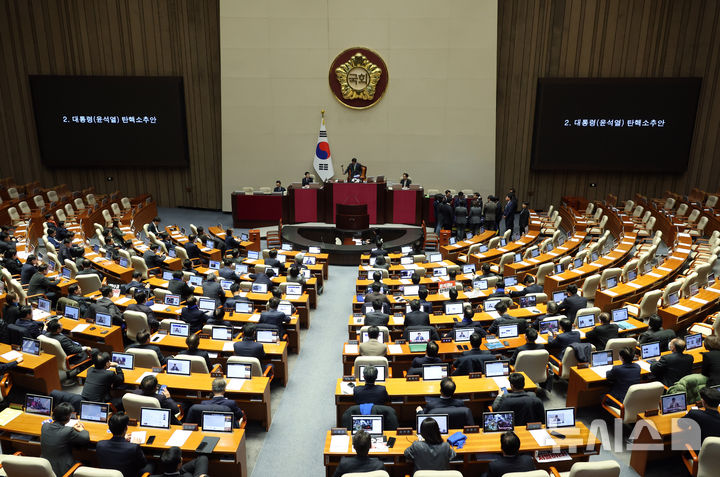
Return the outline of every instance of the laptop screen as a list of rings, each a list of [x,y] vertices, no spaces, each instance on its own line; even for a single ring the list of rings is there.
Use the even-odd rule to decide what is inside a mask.
[[[559,409],[550,409],[546,410],[546,428],[550,429],[550,428],[573,427],[575,426],[575,408],[561,408]]]
[[[515,263],[523,261],[522,260],[522,254],[520,253],[515,253],[514,260]]]
[[[535,295],[529,295],[527,296],[523,296],[519,298],[519,304],[521,308],[531,307],[535,307],[537,298]]]
[[[416,427],[418,434],[420,434],[422,422],[426,419],[433,418],[437,423],[441,434],[448,434],[449,428],[449,414],[416,414]]]
[[[191,372],[191,360],[177,359],[171,358],[167,360],[167,366],[166,370],[167,374],[171,374],[184,375],[189,376]]]
[[[509,325],[500,325],[498,328],[498,338],[513,338],[518,336],[518,324],[511,324]]]
[[[249,241],[249,234],[247,233],[241,233],[240,238],[242,242],[246,242]]]
[[[659,340],[654,342],[651,342],[641,345],[641,355],[642,359],[648,359],[658,357],[661,353],[660,348],[660,344]]]
[[[61,272],[63,277],[69,279],[72,277],[72,272],[69,268],[65,267],[62,267]],[[125,259],[126,261],[128,260],[126,259]],[[123,266],[122,263],[121,266]]]
[[[507,287],[513,286],[517,284],[517,277],[515,276],[508,276],[504,278],[504,286]]]
[[[259,259],[260,257],[260,252],[258,251],[248,250],[247,255],[248,259],[255,260]]]
[[[689,334],[685,336],[686,346],[686,350],[690,350],[695,349],[701,347],[703,342],[703,338],[702,334]]]
[[[245,264],[236,264],[235,267],[235,272],[237,276],[243,275],[248,273],[248,266]]]
[[[361,334],[361,342],[366,342],[370,340],[369,336],[368,331],[363,331]],[[379,333],[377,339],[379,342],[384,343],[384,333]]]
[[[536,248],[531,250],[531,257],[534,258],[538,257],[540,253],[540,250]]]
[[[662,414],[668,414],[681,411],[685,412],[687,408],[686,399],[686,393],[677,393],[675,394],[670,394],[661,396],[661,402]]]
[[[457,238],[455,237],[450,237],[449,241],[449,245],[453,245],[456,244],[457,240]]]
[[[553,293],[553,299],[556,303],[560,303],[564,300],[566,296],[566,292],[564,291],[556,291],[554,292]]]
[[[689,295],[690,296],[694,296],[698,291],[698,286],[697,282],[692,282],[694,283],[690,284],[688,291]]]
[[[591,366],[595,367],[596,366],[601,366],[612,365],[613,361],[612,351],[599,351],[592,353],[591,362]]]
[[[485,290],[488,288],[488,284],[487,280],[483,279],[477,279],[473,281],[473,287],[479,290]]]
[[[233,283],[233,281],[231,280],[226,280],[224,279],[220,281],[221,288],[226,291],[229,290]]]
[[[413,251],[413,247],[411,246],[402,246],[401,249],[401,253],[406,255],[412,253]]]
[[[40,341],[35,339],[29,338],[23,338],[22,341],[21,349],[23,353],[31,354],[36,356],[40,354]]]
[[[679,300],[677,292],[667,295],[666,306],[672,306],[678,303]]]
[[[544,320],[539,323],[539,330],[541,334],[549,333],[558,331],[559,323],[558,319],[551,319],[549,320]]]
[[[454,338],[456,342],[467,342],[470,340],[470,336],[475,332],[474,328],[458,328],[454,330]]]
[[[575,258],[573,262],[573,268],[576,269],[581,268],[583,264],[583,262],[582,258]]]
[[[427,261],[430,263],[442,262],[442,255],[439,253],[432,253],[427,255]]]
[[[206,240],[205,244],[206,248],[213,249],[215,245],[214,241],[212,240]]]
[[[32,394],[26,394],[25,403],[25,412],[35,414],[50,416],[52,411],[53,403],[53,398],[48,396]]]
[[[488,246],[485,244],[481,244],[478,250],[479,253],[483,253],[488,251]]]
[[[164,296],[164,304],[170,306],[179,306],[180,304],[180,296],[178,295],[169,294]]]
[[[487,412],[483,413],[483,432],[499,432],[512,431],[514,428],[514,414],[511,410],[510,412]]]
[[[111,315],[103,313],[97,312],[95,318],[95,323],[100,326],[103,326],[108,327],[112,326],[112,319]]]
[[[306,265],[315,265],[316,263],[317,257],[313,256],[309,256],[307,255],[303,257],[303,264]]]
[[[170,425],[170,409],[154,408],[141,408],[139,427],[144,427],[169,429]]]
[[[452,303],[446,303],[445,306],[445,314],[448,315],[458,315],[463,313],[462,306],[463,304],[460,302],[456,302]]]
[[[202,416],[201,427],[204,432],[232,432],[234,416],[235,415],[231,412],[203,411]]]
[[[403,287],[403,295],[406,296],[418,296],[419,290],[419,285],[407,285]]]
[[[613,288],[618,285],[617,284],[618,282],[617,277],[609,277],[606,281],[606,288],[611,289],[609,288]]]
[[[241,301],[239,302],[235,302],[235,312],[238,313],[252,313],[253,309],[252,307],[252,303],[248,302]]]
[[[557,274],[561,273],[565,270],[563,270],[563,265],[559,263],[554,265],[554,272]]]
[[[292,316],[292,305],[289,303],[282,303],[278,305],[277,310],[283,313],[288,316]]]
[[[627,281],[632,281],[636,279],[637,277],[637,269],[633,268],[634,269],[629,270],[627,274]]]
[[[78,319],[79,315],[79,309],[76,307],[70,305],[66,305],[64,311],[64,316],[73,319]]]
[[[383,415],[352,415],[352,433],[353,435],[360,431],[363,431],[371,435],[379,436],[383,434]]]
[[[116,363],[121,368],[130,370],[134,369],[134,355],[127,353],[121,353],[113,352],[112,357],[112,361]]]
[[[229,378],[242,379],[251,379],[252,375],[252,364],[236,363],[227,363],[227,372],[226,376]]]
[[[198,300],[198,307],[201,311],[206,312],[213,312],[215,309],[215,300],[211,298],[201,297]]]
[[[376,380],[376,382],[380,382],[386,380],[387,371],[386,366],[376,366],[378,373]],[[359,365],[359,381],[364,382],[364,371],[366,367],[365,365]]]
[[[593,327],[595,323],[595,318],[594,314],[588,314],[586,315],[578,315],[577,318],[578,328],[584,328]]]
[[[467,265],[463,265],[463,274],[471,274],[475,273],[476,268],[475,264],[465,264]]]
[[[296,296],[302,295],[302,285],[298,284],[288,284],[286,288],[286,295],[294,295],[292,296],[298,295]]]
[[[178,336],[185,337],[189,336],[189,325],[184,323],[179,323],[171,322],[170,325],[169,334],[172,336]]]
[[[221,262],[217,261],[210,260],[208,266],[209,269],[215,270],[219,270],[220,268],[220,263]]]
[[[445,276],[447,275],[447,268],[445,267],[437,267],[433,269],[433,275],[434,277]]]
[[[263,294],[267,293],[268,286],[264,283],[253,283],[251,289],[252,292],[255,293]]]
[[[211,336],[213,340],[223,340],[225,341],[232,340],[232,328],[228,327],[220,326],[213,326],[211,329],[212,333]]]
[[[413,275],[414,271],[415,270],[410,269],[408,270],[400,270],[400,278],[403,279],[411,279]],[[403,257],[403,259],[406,258],[408,257]]]
[[[447,363],[442,363],[440,364],[427,364],[423,365],[422,376],[423,380],[440,380],[448,376],[449,364]]]
[[[288,243],[284,243],[281,245],[281,249],[285,251],[292,251],[293,249],[293,248],[292,244]]]
[[[163,280],[169,281],[173,279],[173,272],[171,271],[164,271],[162,276]]]
[[[499,299],[489,299],[484,302],[484,311],[486,312],[495,311],[495,308],[497,304],[502,300]]]
[[[612,310],[612,318],[614,322],[617,322],[624,321],[628,319],[628,312],[627,308],[620,308],[618,309]]]
[[[409,341],[413,343],[426,343],[430,341],[430,330],[422,330],[420,331],[411,331],[409,335]]]
[[[260,343],[273,343],[278,342],[278,330],[256,330],[256,341]]]
[[[503,360],[499,361],[485,361],[485,373],[486,377],[491,377],[508,376],[510,371],[509,365],[509,361]]]
[[[81,420],[106,423],[107,422],[109,411],[109,405],[106,403],[83,401],[80,404],[80,415],[79,419]]]
[[[39,298],[37,304],[37,308],[42,311],[50,313],[51,311],[51,301],[47,299],[43,298]]]
[[[189,278],[189,285],[193,287],[197,287],[202,286],[203,280],[201,276],[194,275],[190,277]]]

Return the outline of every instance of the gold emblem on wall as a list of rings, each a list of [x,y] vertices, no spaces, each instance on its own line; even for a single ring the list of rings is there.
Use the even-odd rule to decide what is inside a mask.
[[[336,57],[331,66],[329,73],[330,87],[336,99],[346,106],[355,109],[363,109],[371,107],[381,99],[386,89],[389,77],[386,65],[380,56],[375,52],[366,48],[357,47],[345,50]]]

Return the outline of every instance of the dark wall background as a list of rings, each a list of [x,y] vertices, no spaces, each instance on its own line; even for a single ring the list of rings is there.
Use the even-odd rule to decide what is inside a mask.
[[[220,183],[221,161],[219,17],[219,0],[0,0],[0,156],[0,177],[13,176],[18,184],[38,180],[45,186],[66,183],[72,190],[92,186],[100,193],[118,190],[130,196],[149,191],[162,206],[189,206],[220,209]],[[28,79],[29,74],[86,75],[176,75],[184,77],[190,168],[161,171],[153,169],[126,169],[116,168],[51,170],[41,166]],[[108,176],[114,177],[110,183],[104,179]]]
[[[558,203],[561,195],[576,195],[602,199],[611,192],[623,200],[638,192],[657,197],[667,190],[686,193],[696,186],[708,191],[720,190],[720,38],[720,1],[709,0],[499,0],[496,180],[496,191],[504,193],[510,185],[515,185],[521,198],[529,200],[532,206],[545,208],[551,203]],[[537,77],[662,77],[695,76],[704,77],[687,173],[678,175],[662,174],[574,173],[531,173],[530,166]],[[590,188],[590,182],[596,182],[597,188]]]

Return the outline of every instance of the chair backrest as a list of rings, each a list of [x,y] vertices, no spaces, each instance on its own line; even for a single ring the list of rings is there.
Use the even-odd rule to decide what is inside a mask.
[[[639,305],[638,320],[643,320],[656,313],[657,313],[658,301],[663,294],[663,290],[652,290],[646,293],[645,293]]]
[[[39,338],[42,352],[55,355],[56,359],[56,363],[59,371],[68,371],[66,360],[67,355],[60,344],[56,339],[48,337],[44,335],[39,335],[38,340]]]
[[[622,274],[622,269],[612,267],[614,268],[608,268],[604,270],[601,275],[601,286],[606,289],[607,286],[607,280],[614,277],[617,278]]]
[[[36,195],[33,197],[33,201],[38,208],[41,208],[45,206],[45,202],[42,196],[40,195]]]
[[[569,477],[619,477],[621,469],[619,463],[613,460],[606,460],[604,461],[577,462],[572,465],[569,475]]]
[[[263,373],[261,364],[258,358],[251,357],[229,356],[227,362],[228,363],[251,364],[251,376],[257,377],[262,376]]]
[[[141,273],[141,279],[148,279],[148,269],[146,264],[143,258],[134,256],[130,258],[134,271]]]
[[[712,477],[716,476],[720,467],[720,437],[706,437],[702,444],[698,457],[698,470],[697,477]]]
[[[627,276],[630,271],[637,268],[638,261],[637,259],[634,259],[630,260],[624,265],[622,269],[621,276],[624,281],[627,281]]]
[[[633,212],[632,216],[636,218],[639,217],[640,217],[644,210],[644,207],[640,205],[636,206]]]
[[[354,362],[354,374],[357,380],[360,376],[359,368],[362,364],[362,366],[383,366],[388,367],[388,361],[386,357],[378,356],[358,356]]]
[[[603,311],[598,307],[588,307],[579,309],[576,313],[576,318],[574,324],[576,327],[578,324],[578,317],[580,316],[592,314],[596,323],[598,320],[598,315]]]
[[[185,324],[185,322],[181,320],[165,318],[159,322],[159,329],[164,330],[169,330],[172,324]]]
[[[597,289],[601,277],[600,274],[595,274],[586,278],[582,286],[582,296],[590,300],[594,300]]]
[[[148,320],[146,314],[143,312],[127,310],[123,312],[123,318],[126,324],[126,332],[127,336],[131,341],[135,342],[137,333],[142,330],[150,330]]]
[[[548,209],[547,214],[548,218],[554,211],[554,205],[551,204]]]
[[[698,218],[700,215],[700,210],[696,209],[693,209],[690,213],[687,220],[689,224],[691,224],[695,222]]]
[[[56,210],[56,215],[59,221],[65,222],[67,219],[67,217],[63,208],[60,208]]]
[[[518,354],[515,365],[515,372],[524,372],[534,383],[541,383],[547,381],[547,366],[549,358],[549,354],[547,350],[539,350],[530,350],[522,351]]]
[[[112,203],[111,204],[111,209],[113,214],[118,217],[122,215],[122,212],[118,203],[114,202]]]
[[[27,305],[27,295],[25,290],[17,280],[13,279],[10,282],[10,286],[16,294],[18,298],[19,305]]]
[[[585,211],[585,215],[589,215],[588,216],[593,213],[593,212],[595,205],[593,202],[588,202],[588,204]]]
[[[175,246],[174,249],[177,257],[182,260],[189,260],[189,257],[185,248],[180,246]]]
[[[651,214],[650,210],[647,210],[643,215],[642,219],[642,223],[644,224],[647,223],[651,216]]]
[[[654,217],[650,217],[645,224],[645,228],[648,232],[652,232],[653,228],[654,229],[656,221],[656,218]]]
[[[378,328],[384,339],[384,343],[388,343],[389,339],[389,330],[387,326],[378,326]],[[369,327],[369,326],[365,325],[367,326],[363,326],[359,329],[361,334],[364,332],[368,331]]]
[[[687,211],[688,207],[687,204],[683,203],[681,203],[678,207],[676,211],[676,216],[677,216],[681,217],[684,216]]]
[[[503,477],[549,477],[549,475],[546,471],[542,470],[533,470],[534,471],[504,473]]]
[[[56,253],[56,249],[54,245],[48,241],[48,239],[46,235],[42,235],[41,240],[46,250],[50,252]]]
[[[85,466],[81,466],[72,473],[73,477],[124,477],[121,471],[111,469],[99,468]]]
[[[160,404],[157,398],[133,393],[125,393],[122,398],[122,401],[125,412],[131,419],[140,420],[141,407],[156,408],[160,408]]]
[[[676,201],[674,198],[670,197],[668,197],[665,202],[663,206],[663,208],[667,210],[671,210],[674,208]]]
[[[100,278],[95,274],[80,274],[75,276],[82,291],[85,294],[93,293],[99,290],[102,284]]]
[[[111,213],[107,209],[103,209],[102,211],[102,215],[105,221],[108,225],[112,223],[112,217]]]
[[[701,217],[697,224],[696,229],[699,231],[704,231],[709,219],[705,216]]]
[[[86,202],[90,205],[94,206],[98,204],[97,203],[95,196],[91,193],[86,195]]]
[[[607,341],[606,345],[605,350],[613,350],[613,360],[617,360],[620,359],[619,354],[620,350],[627,349],[634,350],[638,344],[636,338],[612,338]]]
[[[55,474],[50,463],[46,458],[39,457],[7,455],[2,458],[2,469],[8,477],[55,477]]]
[[[84,203],[82,199],[80,198],[75,198],[73,202],[76,210],[81,211],[79,210],[83,210],[86,208]]]
[[[178,358],[187,360],[191,361],[191,373],[200,373],[207,374],[210,372],[207,366],[207,363],[204,358],[205,357],[199,356],[182,354],[177,356]]]
[[[504,253],[501,258],[498,265],[498,273],[502,275],[504,268],[505,265],[513,262],[514,258],[514,253],[512,252],[507,252],[509,253]]]
[[[8,209],[8,213],[9,217],[13,223],[14,224],[16,224],[21,221],[21,218],[18,212],[16,207],[9,207]]]
[[[343,474],[343,477],[389,477],[389,475],[386,471],[382,470],[376,470],[378,471],[364,472],[359,472],[347,473]]]
[[[625,410],[623,420],[623,424],[632,424],[636,422],[638,414],[647,410],[657,409],[660,398],[664,391],[664,387],[662,383],[658,381],[636,384],[630,386],[623,403]]]
[[[502,237],[495,237],[491,238],[488,242],[488,249],[492,249],[497,248],[500,242],[501,238]]]
[[[707,278],[714,264],[708,262],[699,265],[695,267],[695,274],[697,275],[695,280],[699,287],[704,287],[707,283]]]
[[[135,355],[135,366],[142,368],[148,368],[161,367],[161,364],[155,351],[149,349],[135,348],[128,348],[127,353]]]
[[[698,275],[696,272],[693,272],[686,276],[686,277],[683,281],[681,287],[681,295],[685,298],[690,298],[690,287],[697,281]]]
[[[674,293],[679,293],[681,287],[684,281],[681,280],[677,280],[664,287],[662,297],[663,304],[666,303],[669,296]]]
[[[58,258],[57,254],[53,252],[48,251],[47,256],[54,264],[55,266],[55,270],[59,271],[62,265]]]
[[[634,201],[630,200],[629,200],[625,202],[624,213],[627,214],[631,212],[634,205]]]
[[[413,475],[413,477],[462,477],[462,473],[456,470],[417,470]],[[345,474],[346,476],[351,474]]]
[[[18,203],[18,206],[21,212],[25,215],[29,215],[31,214],[31,210],[27,202],[26,201],[22,201]]]
[[[527,248],[524,253],[523,256],[523,260],[526,260],[532,257],[533,250],[534,251],[539,249],[539,247],[537,246],[532,246],[528,248]]]
[[[567,347],[564,352],[561,360],[562,370],[560,378],[565,380],[569,380],[570,376],[570,369],[578,365],[578,361],[576,355],[574,351],[571,347]],[[591,344],[593,351],[595,350],[595,346]]]
[[[17,189],[18,188],[12,187],[7,189],[7,192],[10,199],[15,199],[19,198],[19,193]]]
[[[539,266],[536,273],[536,283],[541,286],[544,286],[545,277],[549,275],[553,274],[554,263],[544,263]]]
[[[72,260],[66,259],[64,261],[64,266],[69,269],[71,270],[71,278],[77,277],[78,271],[76,264]]]
[[[123,209],[126,210],[126,211],[131,209],[132,207],[129,198],[125,197],[121,198],[121,204]]]

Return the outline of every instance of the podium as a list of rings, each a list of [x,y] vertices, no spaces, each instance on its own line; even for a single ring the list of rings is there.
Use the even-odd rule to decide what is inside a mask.
[[[370,220],[366,204],[349,205],[347,204],[336,204],[336,215],[335,220],[337,229],[350,230],[364,230],[369,229]]]

